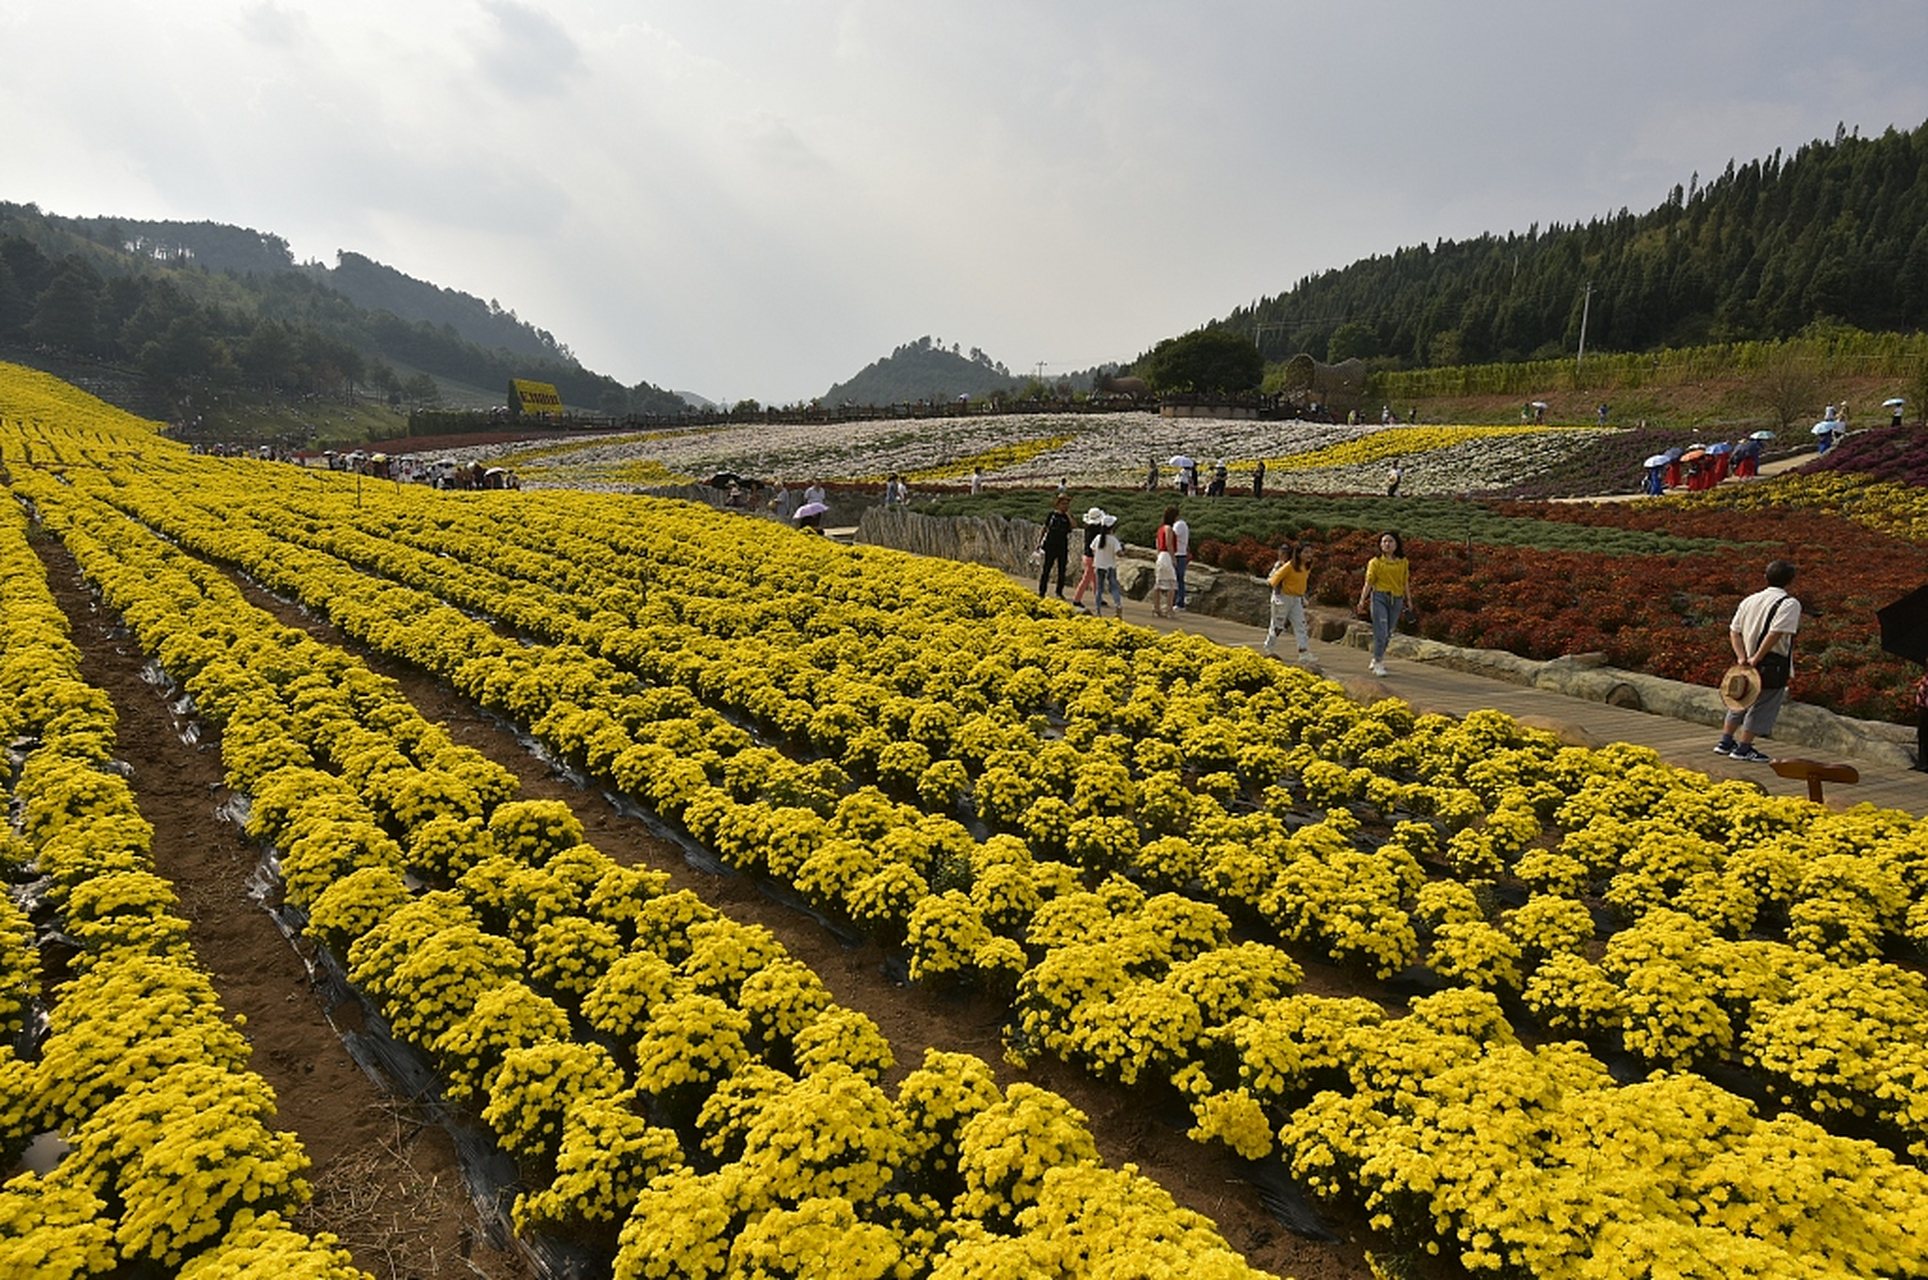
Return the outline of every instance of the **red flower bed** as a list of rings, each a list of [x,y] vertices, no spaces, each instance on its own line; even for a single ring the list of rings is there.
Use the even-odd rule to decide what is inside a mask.
[[[1794,511],[1710,512],[1532,504],[1517,512],[1607,527],[1639,528],[1751,544],[1712,554],[1636,557],[1415,541],[1408,542],[1421,634],[1447,643],[1508,651],[1532,659],[1603,651],[1614,666],[1710,686],[1732,660],[1726,629],[1740,598],[1762,587],[1764,566],[1772,558],[1792,558],[1802,570],[1794,589],[1804,606],[1792,692],[1797,700],[1860,717],[1911,723],[1913,666],[1880,651],[1875,609],[1928,580],[1928,551],[1836,518]],[[1376,551],[1376,532],[1337,533],[1320,543],[1312,589],[1318,603],[1345,608],[1356,601],[1366,562]],[[1249,537],[1237,543],[1200,541],[1198,559],[1234,571],[1263,572],[1273,561],[1273,548]]]

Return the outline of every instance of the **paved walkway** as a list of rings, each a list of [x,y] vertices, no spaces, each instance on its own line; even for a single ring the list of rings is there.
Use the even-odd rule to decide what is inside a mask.
[[[1779,777],[1768,765],[1746,765],[1717,756],[1711,750],[1719,734],[1709,727],[1643,711],[1629,710],[1425,663],[1389,659],[1386,678],[1370,675],[1368,650],[1339,643],[1315,644],[1312,651],[1323,672],[1343,684],[1351,695],[1365,702],[1396,695],[1420,711],[1463,716],[1479,709],[1499,709],[1529,724],[1600,742],[1624,741],[1652,747],[1669,763],[1720,778],[1753,780],[1775,795],[1806,795],[1806,782]],[[1928,816],[1928,774],[1860,760],[1841,761],[1798,747],[1780,749],[1769,739],[1758,743],[1770,756],[1799,756],[1831,763],[1851,763],[1861,776],[1858,785],[1826,784],[1823,798],[1830,809],[1844,809],[1862,802]],[[1209,637],[1227,645],[1259,650],[1264,629],[1219,618],[1184,613],[1170,620],[1156,618],[1148,602],[1126,602],[1126,620],[1137,624]],[[1763,464],[1762,479],[1812,461],[1810,452]]]
[[[1597,743],[1624,741],[1652,747],[1669,763],[1717,777],[1756,781],[1773,794],[1806,795],[1806,783],[1780,777],[1767,765],[1747,765],[1715,755],[1712,748],[1719,735],[1708,727],[1642,711],[1629,710],[1424,663],[1388,658],[1388,676],[1379,679],[1369,673],[1370,651],[1339,643],[1313,644],[1313,654],[1324,673],[1344,685],[1352,696],[1366,702],[1396,695],[1420,711],[1463,716],[1478,709],[1498,709],[1534,726],[1558,731],[1571,727]],[[1863,802],[1928,815],[1928,774],[1857,760],[1851,761],[1862,779],[1857,785],[1827,784],[1824,799],[1830,809],[1844,809]],[[1149,601],[1126,601],[1126,622],[1208,637],[1225,645],[1259,650],[1265,629],[1214,617],[1184,613],[1171,620],[1155,618]],[[1838,760],[1801,748],[1777,749],[1770,739],[1758,743],[1769,755],[1795,755],[1837,764]],[[1288,633],[1283,642],[1288,653],[1293,643]]]

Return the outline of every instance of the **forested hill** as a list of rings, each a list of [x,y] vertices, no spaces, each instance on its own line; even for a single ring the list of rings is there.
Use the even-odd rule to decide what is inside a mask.
[[[0,345],[30,343],[129,364],[171,395],[190,395],[196,387],[248,386],[267,392],[365,387],[385,391],[401,387],[387,361],[496,396],[516,376],[554,383],[571,407],[612,412],[678,412],[682,399],[643,381],[632,388],[582,367],[562,344],[497,305],[412,278],[360,255],[343,252],[335,269],[296,264],[285,240],[271,234],[219,224],[55,217],[30,206],[0,203]]]
[[[437,326],[450,325],[466,339],[479,345],[542,359],[574,364],[573,354],[550,333],[518,318],[513,310],[505,310],[493,299],[486,302],[472,295],[416,279],[362,255],[339,250],[335,269],[310,268],[319,271],[323,282],[367,310],[388,311],[404,321],[424,321]]]
[[[877,360],[846,381],[834,385],[821,397],[824,404],[886,405],[927,400],[941,401],[963,396],[979,397],[1016,388],[1021,382],[1004,367],[974,347],[967,357],[954,345],[949,349],[928,335],[896,348],[890,356]]]
[[[1304,351],[1328,360],[1381,357],[1408,367],[1552,357],[1576,351],[1590,282],[1587,349],[1630,351],[1701,342],[1785,338],[1814,322],[1841,322],[1871,331],[1928,328],[1928,123],[1910,132],[1863,138],[1846,134],[1736,166],[1703,183],[1697,174],[1647,214],[1620,213],[1586,223],[1411,247],[1302,280],[1288,291],[1236,311],[1214,324],[1255,336],[1271,361]]]
[[[501,349],[515,354],[570,363],[573,355],[551,335],[502,308],[497,302],[419,280],[358,253],[340,249],[333,269],[319,262],[298,264],[286,240],[277,235],[220,223],[95,217],[53,220],[97,243],[130,250],[137,255],[179,267],[194,266],[212,273],[263,274],[300,271],[368,310],[389,312],[404,321],[452,326],[463,339],[486,349]]]

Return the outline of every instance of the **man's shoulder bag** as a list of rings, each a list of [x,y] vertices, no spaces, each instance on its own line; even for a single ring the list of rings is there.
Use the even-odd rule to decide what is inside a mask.
[[[1755,665],[1760,674],[1763,690],[1786,689],[1791,677],[1791,655],[1770,650]],[[1762,642],[1773,631],[1772,624],[1781,606],[1791,597],[1786,596],[1773,607],[1768,616],[1762,636]]]

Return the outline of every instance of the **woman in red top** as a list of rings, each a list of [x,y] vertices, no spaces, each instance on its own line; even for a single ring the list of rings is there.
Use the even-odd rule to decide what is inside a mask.
[[[1154,546],[1157,553],[1153,594],[1154,612],[1158,617],[1171,617],[1174,613],[1173,606],[1177,585],[1176,557],[1178,541],[1174,525],[1179,513],[1177,506],[1169,506],[1165,510],[1161,524],[1156,532]]]

